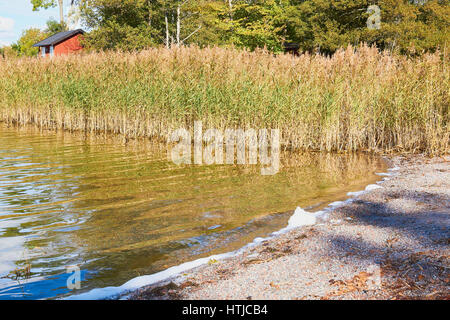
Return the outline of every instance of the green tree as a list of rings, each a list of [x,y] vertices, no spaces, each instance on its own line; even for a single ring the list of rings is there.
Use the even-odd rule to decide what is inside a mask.
[[[253,49],[260,47],[265,47],[276,52],[282,51],[284,42],[298,42],[302,50],[318,50],[324,53],[333,53],[339,48],[364,42],[375,45],[382,49],[394,50],[408,54],[416,54],[445,46],[450,36],[449,31],[450,9],[449,0],[76,0],[75,3],[80,7],[83,23],[92,30],[86,37],[86,46],[96,49],[109,49],[138,50],[149,46],[162,45],[169,47],[194,43],[201,46],[214,45],[227,46],[231,45]],[[57,5],[55,0],[32,0],[37,8]]]
[[[152,11],[153,7],[148,6],[154,2],[146,0],[90,0],[81,3],[82,17],[86,25],[94,30],[85,36],[85,45],[90,48],[106,50],[111,49],[134,50],[145,48],[155,43],[152,40],[153,30],[152,25],[157,22],[153,19]]]
[[[285,24],[283,18],[283,9],[279,1],[271,0],[256,0],[251,2],[241,1],[236,3],[232,10],[233,20],[233,32],[232,36],[233,42],[238,46],[252,49],[266,47],[270,50],[275,51],[281,51],[284,40],[284,34]]]
[[[48,35],[37,28],[31,28],[22,32],[22,34],[19,40],[10,47],[16,51],[18,56],[33,56],[38,55],[39,49],[32,46],[36,43],[46,38]]]
[[[349,44],[356,45],[362,42],[376,45],[382,49],[398,50],[403,53],[408,53],[414,46],[417,50],[433,51],[436,47],[445,45],[445,39],[449,39],[449,26],[450,8],[448,0],[431,0],[425,1],[399,0],[292,0],[285,11],[288,37],[292,40],[300,43],[304,50],[313,50],[319,47],[322,52],[332,53],[340,47],[344,47]],[[369,28],[367,22],[378,15],[380,23],[379,28]],[[368,10],[371,5],[379,7],[379,14],[373,10]]]
[[[62,25],[61,22],[59,22],[53,19],[49,19],[46,24],[47,26],[44,32],[49,36],[53,35],[60,32],[67,30],[67,25],[63,21]]]
[[[444,47],[450,38],[450,5],[448,0],[408,1],[382,0],[379,5],[381,9],[381,28],[378,30],[365,30],[361,38],[365,41],[375,43],[379,48],[394,50],[407,54],[417,54],[426,51],[433,51],[439,47]]]

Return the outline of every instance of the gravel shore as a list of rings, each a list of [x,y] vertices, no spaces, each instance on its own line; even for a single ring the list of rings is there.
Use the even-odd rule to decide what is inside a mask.
[[[450,295],[449,259],[450,245],[450,156],[431,159],[420,156],[409,157],[397,157],[390,159],[394,175],[387,177],[379,184],[382,188],[369,191],[331,212],[328,219],[312,226],[297,228],[248,250],[239,256],[220,261],[213,261],[168,281],[143,288],[131,295],[130,299],[297,299],[448,299]]]

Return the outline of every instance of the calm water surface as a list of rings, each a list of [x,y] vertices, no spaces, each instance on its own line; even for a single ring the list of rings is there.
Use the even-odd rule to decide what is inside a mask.
[[[347,192],[360,190],[377,180],[375,173],[385,169],[385,164],[378,158],[361,155],[328,155],[283,153],[280,172],[274,176],[261,176],[258,166],[177,166],[167,160],[167,149],[165,145],[156,145],[145,142],[124,144],[110,139],[68,133],[40,132],[34,129],[16,129],[0,124],[0,299],[33,299],[54,298],[90,290],[97,287],[118,286],[136,276],[158,272],[171,266],[213,254],[237,249],[259,236],[265,236],[286,226],[292,211],[298,206],[315,210],[333,201],[345,199]],[[66,286],[66,266],[79,265],[82,271],[82,289],[72,293]],[[31,275],[26,278],[14,275],[13,271],[31,265]]]

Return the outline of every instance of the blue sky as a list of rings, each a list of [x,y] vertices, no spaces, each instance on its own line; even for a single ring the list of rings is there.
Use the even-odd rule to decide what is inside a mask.
[[[45,28],[46,24],[46,21],[53,17],[54,19],[59,21],[59,8],[50,8],[46,10],[41,10],[37,12],[33,12],[31,2],[30,0],[0,0],[0,47],[16,42],[19,38],[23,30],[32,27]],[[64,13],[67,14],[69,8],[65,8]],[[68,3],[70,1],[64,1]]]

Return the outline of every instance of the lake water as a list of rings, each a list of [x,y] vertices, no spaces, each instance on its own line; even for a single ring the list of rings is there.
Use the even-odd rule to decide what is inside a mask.
[[[299,154],[286,152],[282,154],[280,172],[273,176],[261,176],[259,166],[177,166],[167,160],[167,147],[163,144],[153,144],[144,141],[124,143],[121,139],[87,135],[14,128],[0,124],[0,299],[45,299],[80,293],[97,287],[118,286],[139,275],[151,274],[190,260],[237,249],[254,239],[285,227],[296,206],[315,210],[337,200],[346,199],[347,192],[361,190],[378,179],[375,173],[386,169],[384,162],[378,158],[364,155]],[[70,291],[66,285],[67,278],[66,267],[77,264],[81,270],[82,281],[80,290]],[[22,270],[30,265],[30,273],[14,274],[14,270]]]

